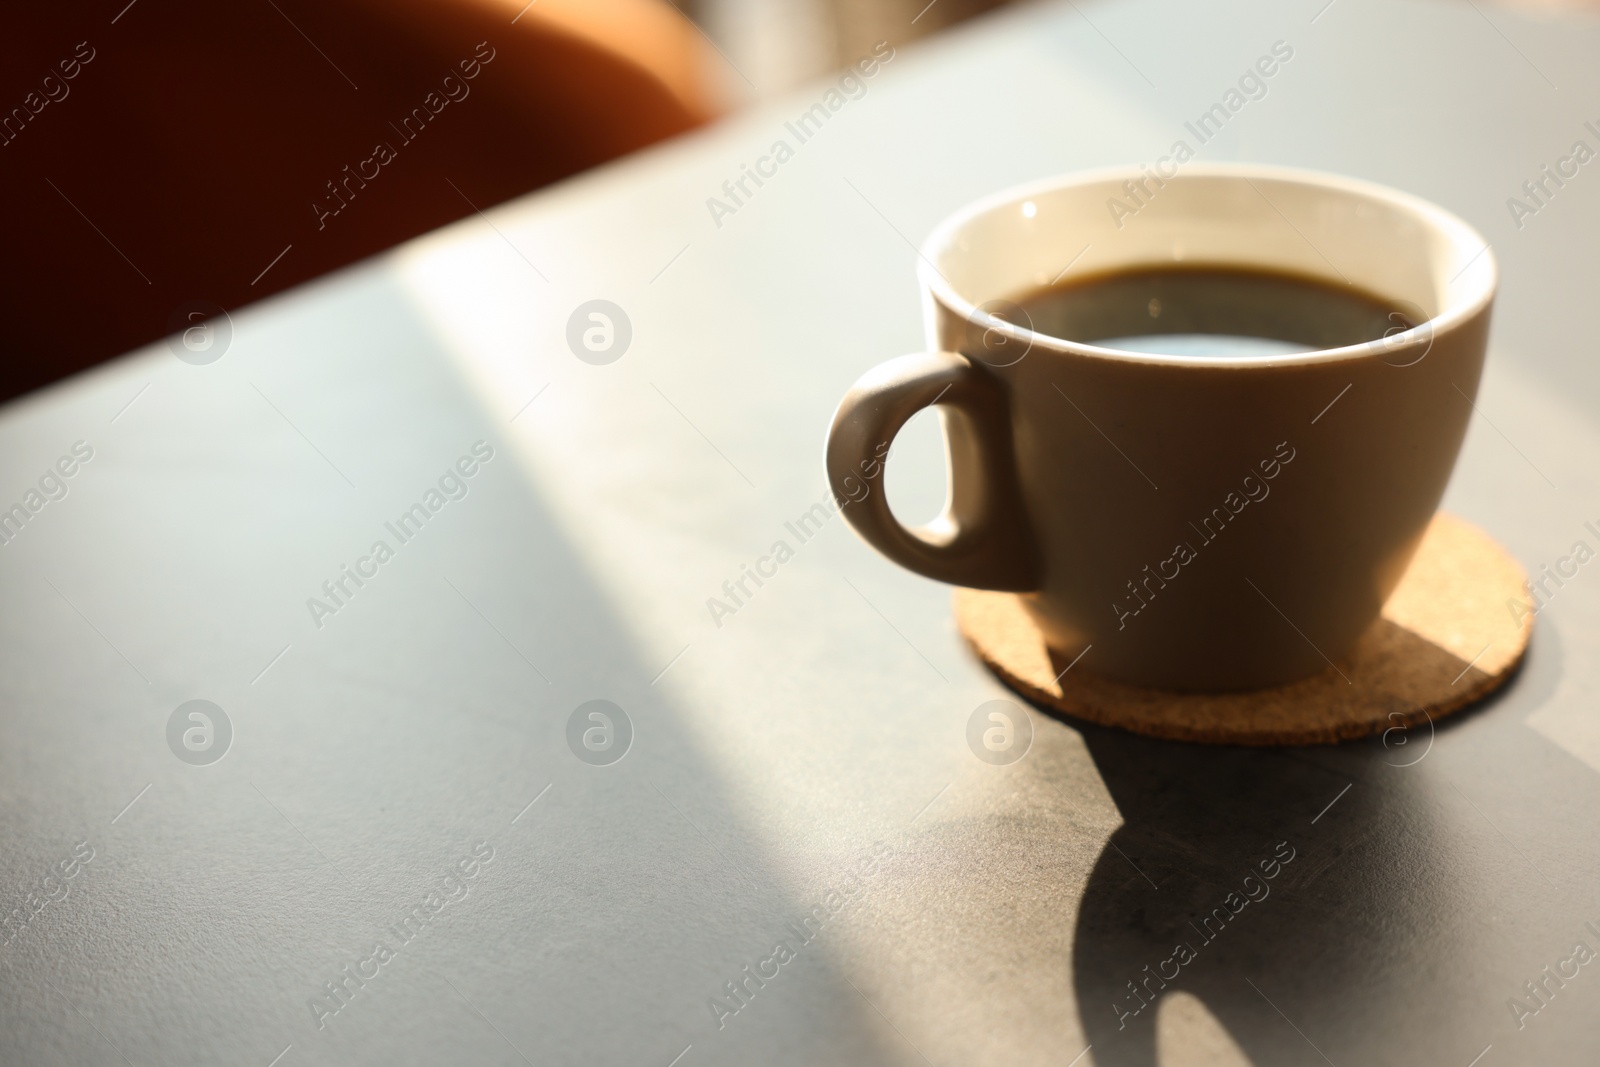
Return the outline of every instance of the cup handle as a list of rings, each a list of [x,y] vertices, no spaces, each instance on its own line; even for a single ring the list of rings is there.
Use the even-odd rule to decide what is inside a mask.
[[[923,576],[965,587],[1022,592],[1038,590],[1041,570],[1014,468],[1008,402],[999,382],[960,354],[941,352],[903,356],[880,365],[860,377],[840,403],[828,436],[826,463],[831,488],[845,518],[863,539],[893,561]],[[945,409],[951,484],[946,510],[929,525],[910,530],[894,517],[883,490],[884,457],[896,435],[913,414],[933,404]]]

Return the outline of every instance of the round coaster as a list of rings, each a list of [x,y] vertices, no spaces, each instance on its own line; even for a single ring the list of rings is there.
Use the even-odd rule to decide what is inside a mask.
[[[1016,594],[958,588],[954,600],[958,626],[979,657],[1010,686],[1036,703],[1080,719],[1156,737],[1203,743],[1269,746],[1333,743],[1432,721],[1476,702],[1503,684],[1521,662],[1532,631],[1533,613],[1512,611],[1510,604],[1527,604],[1526,575],[1520,565],[1483,531],[1442,511],[1434,517],[1405,576],[1355,650],[1334,669],[1288,685],[1249,692],[1198,694],[1149,689],[1099,676],[1050,651]]]

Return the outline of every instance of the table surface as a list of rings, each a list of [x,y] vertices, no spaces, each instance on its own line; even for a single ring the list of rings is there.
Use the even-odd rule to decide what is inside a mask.
[[[980,762],[965,744],[968,716],[1006,691],[967,653],[950,619],[949,591],[881,560],[834,517],[804,540],[788,526],[826,498],[820,446],[834,403],[866,367],[923,345],[912,245],[962,202],[1006,184],[1081,167],[1157,158],[1277,40],[1294,54],[1200,155],[1295,164],[1377,179],[1436,200],[1481,227],[1504,272],[1487,379],[1446,506],[1482,525],[1534,571],[1600,539],[1600,371],[1591,324],[1600,170],[1589,164],[1519,221],[1506,202],[1580,140],[1600,147],[1598,25],[1463,3],[1130,3],[1024,6],[919,47],[903,47],[802,146],[783,125],[826,97],[823,83],[235,314],[222,358],[191,366],[160,344],[8,406],[0,417],[0,504],[49,498],[0,552],[0,909],[0,1062],[22,1064],[634,1063],[1442,1064],[1591,1064],[1600,1031],[1599,949],[1599,567],[1580,566],[1539,614],[1530,661],[1501,697],[1438,730],[1329,748],[1257,751],[1166,744],[1034,715],[1032,749],[1006,767]],[[919,415],[892,463],[895,507],[913,518],[936,510],[944,489],[935,422]],[[567,320],[589,299],[614,301],[632,325],[622,358],[595,366],[568,349]],[[622,708],[634,736],[621,761],[591,766],[567,740],[575,708],[597,698]],[[192,766],[167,731],[179,705],[199,698],[221,708],[233,732],[220,761]],[[1294,855],[1259,899],[1208,941],[1190,929],[1275,851]],[[730,215],[707,209],[723,184],[786,136],[796,151]],[[781,539],[793,555],[720,619],[706,605]],[[1156,999],[1133,992],[1182,940],[1195,954]],[[418,503],[439,508],[404,540],[388,527]]]

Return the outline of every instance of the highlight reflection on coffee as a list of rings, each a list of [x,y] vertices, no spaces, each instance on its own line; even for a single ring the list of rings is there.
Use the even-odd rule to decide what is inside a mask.
[[[1302,275],[1209,265],[1177,265],[1087,276],[1020,295],[1016,300],[1025,318],[1019,323],[1049,336],[1130,352],[1224,358],[1267,357],[1364,344],[1417,324],[1393,302],[1354,286],[1337,285]]]

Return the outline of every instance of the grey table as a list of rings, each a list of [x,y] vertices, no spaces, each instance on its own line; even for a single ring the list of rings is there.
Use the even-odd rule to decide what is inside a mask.
[[[947,211],[997,186],[1086,165],[1156,159],[1277,40],[1295,54],[1200,155],[1301,164],[1383,180],[1439,201],[1483,228],[1504,269],[1490,371],[1447,505],[1498,536],[1532,570],[1600,540],[1600,370],[1593,330],[1600,164],[1587,164],[1518,220],[1506,202],[1600,125],[1595,23],[1525,18],[1470,3],[1135,3],[1026,6],[892,58],[803,145],[784,126],[826,95],[822,84],[239,313],[199,366],[158,345],[9,406],[0,417],[0,506],[39,504],[0,549],[0,1062],[7,1064],[846,1064],[1592,1064],[1600,1037],[1600,838],[1593,821],[1600,790],[1600,564],[1584,564],[1540,612],[1531,660],[1502,697],[1438,730],[1331,748],[1257,752],[1160,743],[1035,715],[1028,755],[994,767],[967,750],[965,724],[979,703],[1008,695],[962,647],[943,588],[892,568],[831,517],[801,537],[790,528],[825,497],[820,444],[833,404],[861,370],[922,343],[911,246]],[[919,416],[891,464],[895,506],[912,519],[933,512],[944,492],[935,424]],[[619,360],[581,361],[566,340],[575,309],[598,298],[622,308],[632,334]],[[1271,890],[1208,939],[1191,927],[1276,853]],[[729,213],[706,205],[782,137],[795,151]],[[794,551],[727,616],[706,606],[782,539]],[[1152,981],[1182,940],[1195,952],[1172,982]]]

